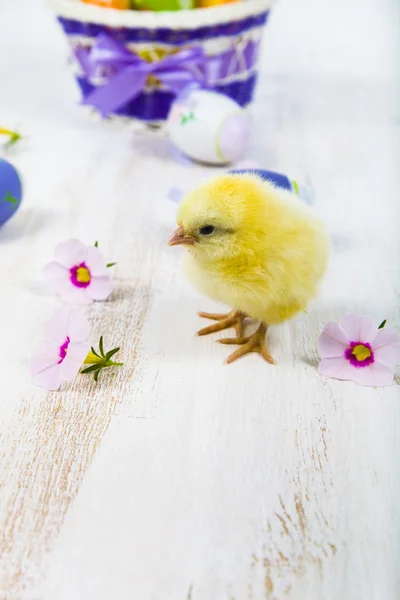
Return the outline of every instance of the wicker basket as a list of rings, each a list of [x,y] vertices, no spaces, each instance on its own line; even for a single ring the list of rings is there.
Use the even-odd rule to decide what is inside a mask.
[[[83,3],[78,0],[49,0],[71,45],[75,76],[85,99],[97,88],[106,85],[113,75],[113,71],[97,69],[95,73],[89,74],[82,67],[82,63],[75,58],[81,51],[89,52],[101,37],[106,36],[133,54],[136,59],[154,64],[187,49],[200,48],[205,60],[202,64],[186,65],[186,69],[207,86],[229,96],[243,106],[247,106],[252,100],[257,77],[257,64],[260,43],[270,10],[276,0],[248,0],[210,8],[167,12],[147,12],[114,10]],[[153,124],[158,124],[165,120],[177,92],[156,75],[148,76],[142,90],[110,113]]]

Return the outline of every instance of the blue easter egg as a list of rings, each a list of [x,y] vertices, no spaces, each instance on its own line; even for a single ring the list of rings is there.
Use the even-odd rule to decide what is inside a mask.
[[[14,166],[4,159],[0,158],[0,227],[13,216],[20,206],[22,198],[22,187],[20,178]]]

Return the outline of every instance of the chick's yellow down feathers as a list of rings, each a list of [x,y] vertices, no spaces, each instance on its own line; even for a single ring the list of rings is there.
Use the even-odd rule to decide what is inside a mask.
[[[187,194],[180,206],[178,215],[179,239],[175,242],[184,244],[187,250],[184,263],[185,270],[192,283],[205,295],[267,325],[281,322],[292,317],[298,312],[306,309],[309,302],[317,293],[317,288],[326,268],[328,253],[328,241],[324,226],[311,209],[295,195],[264,181],[252,174],[240,175],[228,174],[206,182]]]

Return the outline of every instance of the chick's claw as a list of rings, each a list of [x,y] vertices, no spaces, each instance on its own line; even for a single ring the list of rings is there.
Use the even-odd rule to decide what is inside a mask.
[[[231,313],[222,313],[224,314],[218,313],[213,313],[199,312],[198,315],[202,318],[204,318],[217,321],[223,320],[229,317]]]
[[[237,343],[243,346],[231,354],[226,361],[229,364],[241,357],[250,352],[256,352],[260,354],[264,360],[270,364],[274,364],[274,360],[268,351],[265,342],[265,338],[267,327],[263,324],[261,324],[257,331],[252,335],[246,338],[234,338],[230,339],[228,338],[220,340],[220,343],[228,344],[233,343]]]
[[[223,314],[207,313],[201,312],[198,316],[216,321],[216,323],[201,329],[197,333],[198,336],[206,335],[227,329],[233,327],[235,327],[237,337],[241,337],[243,332],[243,324],[245,317],[245,315],[239,311],[233,310],[228,313]]]

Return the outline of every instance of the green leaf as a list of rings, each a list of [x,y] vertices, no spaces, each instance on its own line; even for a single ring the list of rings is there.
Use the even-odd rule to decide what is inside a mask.
[[[379,326],[378,329],[381,329],[385,327],[387,320],[386,318]]]
[[[8,141],[4,144],[4,148],[7,149],[8,149],[22,139],[22,135],[17,132],[9,132],[9,137]]]
[[[96,356],[99,358],[101,358],[92,345],[91,350],[91,352]]]
[[[101,336],[99,341],[99,345],[100,353],[103,358],[105,358],[103,343],[103,336]]]
[[[86,368],[80,372],[83,374],[89,373],[98,370],[100,370],[101,366],[100,368],[98,364],[94,364],[96,365],[91,365],[90,367]]]
[[[118,347],[108,352],[105,357],[107,362],[121,349]]]
[[[99,244],[98,245],[98,241],[95,241],[94,246],[97,248]]]
[[[98,369],[94,375],[94,379],[96,383],[98,380],[99,375],[100,371],[100,369]]]
[[[113,263],[107,263],[106,266],[108,268],[115,266],[117,263],[115,262],[111,262]]]

